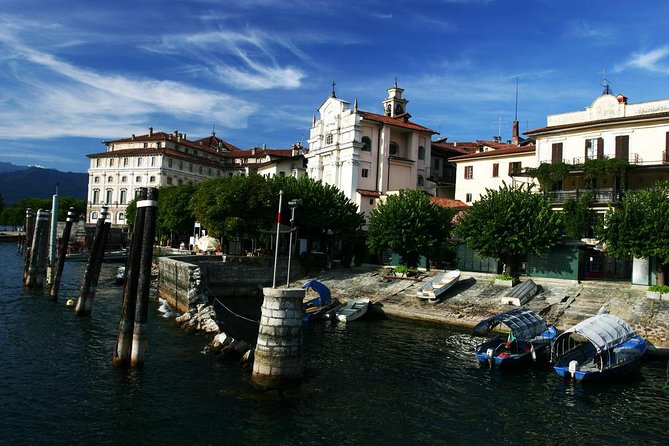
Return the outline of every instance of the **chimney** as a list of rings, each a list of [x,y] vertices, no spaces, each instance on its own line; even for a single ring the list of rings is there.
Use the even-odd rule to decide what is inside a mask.
[[[616,97],[619,103],[624,104],[626,105],[627,103],[628,98],[625,96],[621,94],[618,94]]]
[[[153,135],[153,127],[149,127],[149,137],[152,137]]]
[[[520,142],[519,135],[519,121],[515,120],[513,122],[512,134],[512,138],[511,143],[514,145],[519,145],[519,140]]]
[[[132,134],[131,139],[131,140],[135,140],[135,134]]]

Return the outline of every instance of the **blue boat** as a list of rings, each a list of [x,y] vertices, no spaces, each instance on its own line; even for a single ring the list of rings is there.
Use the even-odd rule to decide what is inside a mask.
[[[644,338],[636,334],[630,325],[622,319],[614,315],[608,314],[600,314],[587,319],[575,325],[558,336],[553,345],[551,355],[556,373],[561,377],[574,379],[583,382],[588,382],[621,376],[629,373],[637,369],[647,346]]]
[[[311,280],[302,285],[302,288],[314,290],[320,296],[303,303],[303,321],[306,322],[322,318],[325,314],[334,308],[338,303],[337,301],[332,299],[330,290],[326,285],[316,280]]]
[[[501,324],[508,328],[508,336],[502,336],[498,335],[477,346],[475,350],[477,360],[482,365],[487,365],[501,369],[508,369],[542,363],[547,364],[550,358],[551,342],[557,337],[557,330],[553,325],[548,325],[544,319],[532,311],[524,308],[517,308],[494,316],[481,322],[474,327],[472,334],[476,336],[487,336]]]

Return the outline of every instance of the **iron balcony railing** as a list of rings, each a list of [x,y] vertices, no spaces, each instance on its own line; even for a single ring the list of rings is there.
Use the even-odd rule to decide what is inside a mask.
[[[606,188],[604,189],[582,190],[568,190],[552,191],[546,192],[546,197],[551,204],[563,204],[568,198],[578,199],[586,193],[592,193],[592,204],[611,204],[620,202],[622,195],[622,191],[611,189],[613,188]]]

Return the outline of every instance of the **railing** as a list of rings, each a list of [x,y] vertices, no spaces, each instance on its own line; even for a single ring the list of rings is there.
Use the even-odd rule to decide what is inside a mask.
[[[662,160],[663,164],[669,164],[669,151],[664,150],[662,154]]]
[[[431,181],[438,183],[455,184],[456,182],[456,176],[455,172],[449,172],[442,175],[434,175],[429,177],[428,180]]]
[[[586,193],[592,193],[592,204],[603,204],[618,203],[622,196],[622,192],[609,188],[607,189],[581,190],[563,190],[546,192],[546,197],[551,204],[563,204],[568,198],[578,199]]]

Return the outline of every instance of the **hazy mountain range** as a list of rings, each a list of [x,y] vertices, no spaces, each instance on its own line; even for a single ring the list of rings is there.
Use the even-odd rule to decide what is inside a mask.
[[[58,183],[58,192],[60,196],[67,196],[85,200],[87,193],[88,177],[87,173],[66,172],[34,166],[19,166],[4,162],[0,162],[0,194],[3,198],[6,207],[24,198],[49,198],[56,192],[56,183]]]

